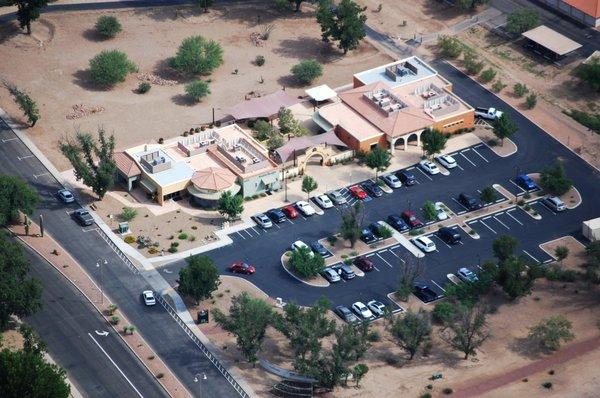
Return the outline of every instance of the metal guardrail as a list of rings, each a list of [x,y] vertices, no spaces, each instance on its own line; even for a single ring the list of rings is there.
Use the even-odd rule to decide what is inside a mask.
[[[106,234],[101,228],[97,228],[98,233],[103,239],[113,250],[117,255],[128,267],[133,274],[137,275],[140,273],[138,269],[129,259],[114,243]]]

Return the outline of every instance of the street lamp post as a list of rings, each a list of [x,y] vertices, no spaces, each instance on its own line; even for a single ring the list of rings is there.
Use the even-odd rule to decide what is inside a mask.
[[[478,268],[482,269],[481,268],[481,258],[479,254],[477,254]]]
[[[100,276],[100,281],[99,281],[101,297],[101,303],[103,306],[103,295],[104,297],[103,290],[103,286],[102,288],[103,282],[103,274],[102,265],[107,265],[107,260],[105,259],[98,259],[98,261],[96,263],[96,267],[99,268]]]

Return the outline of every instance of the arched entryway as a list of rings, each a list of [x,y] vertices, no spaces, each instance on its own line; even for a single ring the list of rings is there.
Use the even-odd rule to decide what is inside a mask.
[[[332,154],[332,149],[330,148],[319,146],[315,146],[317,147],[308,148],[304,156],[304,159],[301,160],[298,165],[300,174],[304,173],[305,170],[308,165],[329,165]]]

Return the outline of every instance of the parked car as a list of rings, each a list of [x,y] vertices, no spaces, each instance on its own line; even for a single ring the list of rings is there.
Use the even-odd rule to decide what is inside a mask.
[[[337,205],[347,204],[347,200],[345,197],[340,191],[334,190],[329,192],[328,191],[328,195],[333,202]]]
[[[282,210],[278,209],[269,209],[266,214],[273,222],[280,223],[285,221],[286,220],[286,216],[284,212]]]
[[[463,267],[458,270],[457,274],[460,279],[464,281],[470,282],[474,282],[478,280],[478,278],[476,274],[469,269],[465,267]]]
[[[57,192],[58,196],[62,202],[67,203],[72,203],[75,201],[75,197],[74,196],[69,190],[65,189],[62,189]]]
[[[416,179],[414,175],[410,172],[406,170],[401,170],[403,171],[400,171],[396,174],[397,176],[403,184],[407,186],[411,186],[415,184],[416,183]]]
[[[482,118],[488,120],[494,120],[501,117],[503,113],[503,112],[498,110],[494,108],[477,107],[474,112],[476,117]]]
[[[347,307],[343,306],[339,306],[335,307],[334,312],[343,320],[348,323],[355,323],[359,322],[359,320]]]
[[[381,177],[384,182],[391,188],[396,189],[401,187],[402,186],[402,182],[400,180],[396,175],[392,174],[386,174]]]
[[[372,271],[374,269],[374,265],[373,262],[366,257],[364,256],[359,256],[354,259],[354,265],[364,272]]]
[[[331,283],[339,282],[341,280],[339,275],[334,269],[330,268],[326,268],[323,272],[323,274],[322,274],[326,279],[328,281]]]
[[[296,219],[299,215],[298,211],[296,209],[293,205],[289,205],[284,207],[283,206],[282,210],[289,219]]]
[[[438,299],[439,295],[425,284],[417,282],[413,287],[413,292],[415,296],[425,303],[428,303]]]
[[[308,217],[313,215],[317,212],[315,210],[308,202],[304,201],[297,201],[295,204],[298,209],[304,216]]]
[[[417,218],[415,214],[411,211],[405,210],[401,215],[405,222],[412,228],[420,228],[424,226],[423,222],[419,219]]]
[[[229,271],[235,273],[250,274],[254,274],[255,272],[255,267],[244,262],[235,262],[228,267]]]
[[[307,248],[309,251],[311,256],[315,255],[307,244],[300,240],[297,240],[299,241],[295,241],[291,246],[291,249],[294,251],[298,250],[301,248]]]
[[[373,197],[381,197],[383,194],[383,190],[375,183],[371,181],[366,181],[362,184],[362,188],[366,191]]]
[[[328,196],[323,194],[324,195],[319,195],[314,198],[314,200],[321,208],[326,209],[331,208],[334,206],[332,202]]]
[[[376,242],[378,240],[371,230],[367,228],[366,228],[361,231],[361,236],[360,238],[364,243],[369,244]]]
[[[387,223],[395,229],[400,232],[405,232],[409,230],[410,228],[409,226],[400,215],[394,214],[391,215],[387,217]]]
[[[318,241],[314,241],[310,243],[310,247],[312,250],[314,252],[321,255],[321,256],[325,256],[329,254],[328,250],[320,243]]]
[[[438,230],[438,237],[448,244],[455,244],[461,241],[461,236],[457,231],[452,228],[448,227],[443,227]]]
[[[149,290],[147,290],[142,292],[142,297],[145,305],[148,306],[152,306],[156,304],[156,299],[153,291]]]
[[[435,209],[438,220],[444,220],[448,219],[448,215],[439,203],[436,203],[435,205]]]
[[[452,169],[456,167],[457,167],[457,163],[455,159],[452,156],[448,155],[441,155],[436,158],[439,163],[447,169]]]
[[[93,218],[90,213],[86,210],[82,208],[75,210],[74,215],[75,219],[82,225],[85,226],[89,226],[93,224],[94,222]]]
[[[552,196],[543,199],[542,202],[543,203],[552,210],[558,212],[560,212],[566,210],[566,207],[563,201],[557,197]]]
[[[473,196],[466,193],[461,193],[458,198],[460,203],[466,208],[471,211],[479,209],[483,207],[481,201],[477,198]]]
[[[361,302],[356,302],[352,304],[352,308],[354,312],[358,315],[358,317],[363,319],[366,320],[373,318],[373,314],[365,304]]]
[[[522,188],[528,191],[530,190],[534,190],[538,188],[537,184],[526,174],[520,174],[515,178],[515,182]]]
[[[374,222],[369,225],[369,228],[373,234],[380,238],[382,237],[382,229],[386,227],[378,222]]]
[[[367,194],[360,186],[356,185],[351,187],[350,186],[349,190],[352,196],[357,199],[362,200],[366,198],[367,198]]]
[[[386,306],[382,303],[376,300],[372,300],[367,303],[367,306],[375,316],[383,316],[385,313]]]
[[[421,236],[412,240],[415,245],[423,251],[427,253],[432,252],[436,250],[436,246],[434,242],[432,240],[425,236]]]
[[[262,213],[258,213],[260,214],[255,215],[252,217],[255,222],[261,227],[267,229],[272,227],[273,225],[271,219],[264,214]]]
[[[346,280],[350,280],[354,278],[356,276],[354,272],[351,267],[345,264],[343,264],[339,269],[339,273],[342,278]]]
[[[419,162],[419,167],[426,172],[431,175],[434,175],[440,173],[440,171],[438,167],[432,161],[428,160],[423,160]]]

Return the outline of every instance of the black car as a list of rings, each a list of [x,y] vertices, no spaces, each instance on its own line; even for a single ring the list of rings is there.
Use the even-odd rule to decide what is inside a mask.
[[[371,231],[376,237],[380,237],[382,236],[381,232],[384,227],[377,222],[374,222],[369,225],[370,232]]]
[[[403,220],[401,216],[396,214],[391,214],[393,215],[388,216],[387,221],[388,224],[400,232],[404,232],[409,230],[410,228],[408,224]]]
[[[380,197],[383,195],[383,191],[377,184],[372,182],[373,181],[367,181],[362,184],[362,188],[369,194],[374,197]]]
[[[376,236],[374,235],[370,229],[366,228],[361,231],[361,235],[360,239],[367,244],[370,244],[376,242],[377,240]]]
[[[425,303],[428,303],[434,301],[439,298],[438,294],[426,285],[422,283],[415,283],[413,288],[413,292],[419,299]]]
[[[329,254],[329,253],[325,247],[317,241],[312,241],[309,246],[313,251],[314,252],[320,254],[321,256],[325,256]]]
[[[286,219],[285,213],[280,209],[271,209],[266,212],[266,214],[273,222],[280,223],[285,221]]]
[[[483,206],[480,200],[477,198],[471,195],[465,193],[461,193],[459,196],[459,202],[469,210],[471,211],[474,210],[481,209]]]
[[[461,236],[455,229],[447,227],[443,227],[438,230],[438,236],[445,242],[449,244],[455,244],[461,241]]]
[[[405,170],[401,170],[403,171],[400,171],[396,174],[397,176],[403,184],[407,186],[411,186],[415,184],[416,182],[415,176],[411,173]]]
[[[351,267],[345,264],[343,264],[340,268],[339,273],[341,277],[345,280],[349,280],[352,279],[356,276],[354,272]]]
[[[74,213],[75,218],[81,225],[85,226],[89,226],[93,224],[94,222],[93,218],[89,212],[87,210],[83,209],[76,209]]]
[[[334,311],[340,318],[348,323],[354,323],[359,322],[359,320],[354,313],[344,306],[339,306],[335,307]]]

